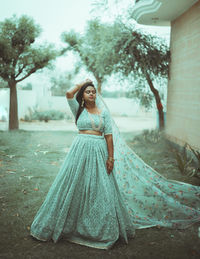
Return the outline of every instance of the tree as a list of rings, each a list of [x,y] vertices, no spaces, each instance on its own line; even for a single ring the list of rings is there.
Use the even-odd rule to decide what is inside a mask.
[[[152,94],[156,102],[159,115],[159,125],[160,129],[164,129],[164,119],[163,108],[159,92],[155,87],[155,79],[162,78],[161,82],[166,81],[168,74],[168,67],[170,59],[170,54],[168,46],[158,38],[154,36],[144,34],[135,29],[131,24],[133,24],[133,20],[131,11],[135,2],[131,0],[124,9],[125,2],[117,0],[110,1],[104,0],[94,0],[94,6],[93,13],[98,13],[102,20],[106,16],[112,16],[111,8],[113,12],[113,5],[116,7],[117,13],[115,13],[114,23],[114,27],[121,31],[119,37],[116,37],[120,40],[115,45],[115,54],[119,55],[119,62],[116,71],[121,71],[124,76],[133,76],[137,79],[140,78],[140,82],[134,92],[135,97],[139,98],[140,102],[146,105],[151,104]],[[141,82],[145,85],[144,82],[145,80],[149,86],[151,93],[144,91]],[[125,24],[130,24],[129,26],[125,26]],[[110,2],[112,2],[112,9],[110,3]],[[123,23],[118,21],[124,21]],[[115,39],[114,43],[116,43]]]
[[[72,80],[73,76],[72,73],[69,73],[65,75],[60,75],[56,77],[52,77],[51,80],[51,87],[50,89],[53,96],[65,96],[66,92],[66,90],[70,88],[72,84]]]
[[[67,47],[63,49],[63,54],[67,51],[73,51],[79,54],[82,62],[84,64],[88,71],[92,73],[97,81],[98,87],[98,92],[101,92],[102,85],[108,75],[109,76],[113,71],[113,66],[112,68],[113,61],[112,59],[115,57],[110,55],[112,48],[112,43],[106,40],[108,33],[113,33],[108,29],[109,25],[105,24],[105,25],[98,23],[100,22],[96,19],[88,22],[85,34],[82,36],[74,31],[66,32],[62,34],[62,38],[65,43],[67,43]],[[108,36],[112,38],[112,35]]]
[[[168,69],[170,58],[170,54],[168,46],[161,39],[151,35],[146,34],[137,30],[131,25],[127,26],[118,20],[112,24],[101,24],[98,19],[88,22],[88,26],[85,35],[81,37],[81,36],[73,32],[63,34],[64,40],[70,45],[63,51],[72,50],[78,52],[82,60],[88,69],[88,70],[92,72],[97,80],[99,93],[101,90],[101,85],[105,78],[113,73],[121,73],[126,78],[131,78],[140,79],[143,84],[138,84],[138,87],[134,94],[138,98],[144,103],[148,104],[152,102],[152,94],[155,99],[159,115],[159,125],[160,129],[164,129],[164,121],[163,106],[159,92],[155,87],[155,79],[168,77]],[[148,84],[151,94],[143,92],[142,91],[146,86],[145,81]]]
[[[113,46],[114,55],[118,55],[118,62],[115,67],[115,71],[120,72],[125,76],[136,76],[140,78],[145,79],[148,84],[151,91],[155,99],[159,115],[159,128],[162,130],[164,127],[164,120],[163,107],[159,93],[159,91],[155,88],[154,83],[154,79],[161,78],[166,78],[168,77],[170,57],[170,52],[168,46],[161,39],[156,37],[149,34],[142,33],[139,31],[135,30],[135,28],[129,27],[119,22],[115,25],[121,31],[120,35],[115,42]]]
[[[38,46],[34,44],[35,40],[40,34],[41,30],[39,26],[35,24],[32,18],[31,18],[24,15],[19,18],[15,16],[11,18],[7,19],[0,23],[0,76],[3,80],[7,82],[10,89],[10,98],[9,121],[9,130],[18,129],[18,117],[17,96],[17,92],[16,85],[37,71],[45,67],[50,67],[52,60],[56,58],[57,54],[52,45],[48,45]]]

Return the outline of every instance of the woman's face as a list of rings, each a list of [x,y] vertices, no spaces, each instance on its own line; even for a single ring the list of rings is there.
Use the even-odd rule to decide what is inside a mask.
[[[96,98],[96,89],[94,87],[90,86],[89,86],[87,87],[86,87],[85,91],[84,89],[83,97],[86,102],[94,102]]]

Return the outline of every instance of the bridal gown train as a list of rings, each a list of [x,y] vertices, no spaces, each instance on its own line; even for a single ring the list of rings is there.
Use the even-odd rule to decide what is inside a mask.
[[[40,208],[36,214],[31,226],[30,234],[39,240],[46,241],[51,239],[56,242],[63,237],[72,242],[96,248],[107,249],[111,247],[119,238],[128,244],[128,239],[134,237],[136,229],[151,227],[158,225],[173,228],[185,228],[194,223],[200,221],[200,187],[185,183],[166,179],[148,165],[130,149],[120,135],[117,128],[113,124],[112,119],[107,109],[102,109],[100,115],[94,114],[88,114],[88,110],[84,109],[77,122],[77,126],[79,130],[92,130],[91,121],[91,117],[97,127],[102,119],[102,124],[100,130],[104,135],[100,136],[88,134],[77,134],[73,141],[62,165]],[[106,161],[108,156],[106,140],[103,136],[108,134],[113,134],[115,163],[114,168],[111,174],[107,174]],[[76,115],[79,105],[75,98],[67,100],[74,116]]]

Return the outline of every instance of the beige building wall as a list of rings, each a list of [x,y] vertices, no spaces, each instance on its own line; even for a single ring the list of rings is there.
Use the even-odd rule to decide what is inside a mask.
[[[171,27],[171,41],[170,45],[171,51],[170,77],[168,85],[167,113],[166,116],[166,129],[165,131],[167,138],[176,143],[183,146],[187,142],[194,148],[200,150],[200,1],[199,1],[182,15],[172,22]]]

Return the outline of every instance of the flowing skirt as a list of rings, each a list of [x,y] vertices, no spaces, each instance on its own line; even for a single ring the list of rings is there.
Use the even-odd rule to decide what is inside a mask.
[[[116,134],[114,136],[114,150],[115,164],[112,172],[109,176],[106,169],[106,162],[108,155],[106,142],[104,137],[100,136],[85,134],[78,134],[75,138],[65,159],[42,205],[36,215],[31,226],[31,235],[40,240],[45,241],[51,239],[56,243],[63,235],[69,241],[97,248],[106,249],[110,247],[120,238],[127,243],[129,238],[134,237],[136,229],[158,226],[174,228],[185,228],[194,223],[200,221],[200,187],[185,183],[166,179],[148,165],[130,149],[122,138]]]
[[[102,249],[106,249],[110,247],[120,238],[127,243],[129,238],[135,237],[135,228],[133,224],[127,208],[121,195],[113,172],[110,174],[107,173],[106,162],[108,155],[106,142],[104,136],[91,135],[87,134],[78,134],[73,141],[68,153],[42,205],[38,211],[32,223],[30,233],[34,237],[40,240],[44,241],[52,239],[56,243],[63,235],[69,241],[88,246]]]

